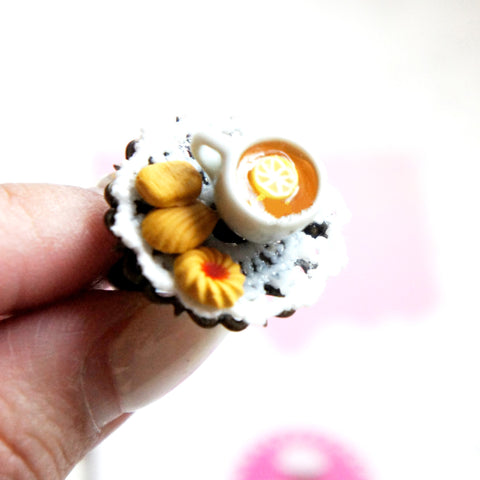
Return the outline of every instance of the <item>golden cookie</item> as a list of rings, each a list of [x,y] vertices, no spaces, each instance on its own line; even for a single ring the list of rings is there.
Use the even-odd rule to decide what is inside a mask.
[[[177,257],[174,263],[174,275],[178,288],[201,304],[221,309],[231,307],[242,295],[245,278],[238,263],[234,262],[230,256],[213,248],[201,247],[189,251]]]
[[[147,214],[142,223],[141,228],[142,235],[146,242],[153,248],[164,253],[173,254],[183,253],[202,244],[212,232],[218,220],[218,216],[216,212],[198,200],[191,205],[158,209],[154,210]]]
[[[167,161],[146,166],[140,170],[136,177],[135,186],[137,191],[144,200],[151,205],[160,208],[187,205],[194,202],[200,194],[202,186],[202,178],[200,173],[189,163],[185,161]]]

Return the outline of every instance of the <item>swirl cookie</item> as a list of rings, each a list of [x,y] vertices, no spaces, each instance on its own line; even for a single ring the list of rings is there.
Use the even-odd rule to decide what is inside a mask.
[[[340,195],[327,183],[323,172],[302,148],[281,139],[271,139],[248,143],[246,134],[236,126],[208,127],[209,137],[204,137],[205,128],[177,118],[161,131],[146,133],[126,146],[125,159],[117,166],[110,182],[105,189],[105,198],[110,207],[105,216],[106,225],[116,237],[123,256],[110,272],[110,281],[117,288],[144,292],[153,301],[172,304],[177,314],[187,311],[200,326],[211,327],[220,324],[233,331],[242,330],[250,324],[266,325],[269,318],[290,316],[299,308],[311,305],[316,302],[328,277],[337,274],[347,261],[342,229],[349,217]]]

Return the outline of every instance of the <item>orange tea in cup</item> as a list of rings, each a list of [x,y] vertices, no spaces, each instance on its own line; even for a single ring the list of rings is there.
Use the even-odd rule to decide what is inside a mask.
[[[319,179],[315,168],[307,154],[297,146],[282,140],[267,140],[253,145],[246,149],[240,157],[237,167],[237,179],[246,195],[246,202],[253,207],[261,209],[277,218],[299,213],[313,205],[317,196],[319,185]]]
[[[285,139],[277,137],[264,138],[251,141],[246,138],[233,137],[225,133],[218,135],[207,132],[198,132],[192,136],[191,145],[193,155],[212,181],[214,192],[214,200],[219,215],[231,229],[241,237],[255,243],[266,243],[278,241],[303,228],[315,218],[321,204],[321,185],[323,181],[323,167],[321,163],[296,144]]]

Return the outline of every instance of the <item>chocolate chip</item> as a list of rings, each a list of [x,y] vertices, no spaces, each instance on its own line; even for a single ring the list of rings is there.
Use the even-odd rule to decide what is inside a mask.
[[[225,243],[232,243],[239,244],[247,241],[241,237],[231,230],[221,218],[217,223],[212,233],[214,237],[221,241]]]
[[[276,315],[276,317],[281,318],[287,318],[293,315],[296,311],[295,309],[290,309],[292,310],[285,310],[280,313],[281,314]]]
[[[259,257],[260,261],[267,265],[271,265],[275,264],[279,257],[281,257],[285,249],[285,244],[282,240],[271,244],[264,245],[264,251],[259,253]]]
[[[127,145],[125,151],[125,157],[127,160],[131,158],[133,156],[136,151],[136,146],[137,140],[131,140]]]
[[[281,290],[268,284],[264,284],[264,289],[267,295],[269,295],[277,297],[285,297],[284,293],[283,295],[281,291]]]
[[[327,231],[329,226],[327,222],[324,222],[321,224],[314,222],[310,224],[302,231],[305,233],[310,236],[314,238],[316,238],[320,236],[327,238],[328,238]]]
[[[260,252],[259,257],[259,258],[264,264],[269,265],[273,265],[273,261],[267,256],[262,252]]]
[[[306,273],[310,270],[318,267],[318,264],[312,263],[314,262],[310,262],[304,259],[299,259],[295,261],[295,265],[298,266],[300,266],[304,271]]]

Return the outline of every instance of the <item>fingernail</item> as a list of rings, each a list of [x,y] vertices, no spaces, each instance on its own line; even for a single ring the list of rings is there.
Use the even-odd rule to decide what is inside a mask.
[[[83,371],[83,390],[86,404],[95,425],[98,430],[124,413],[133,412],[163,396],[190,375],[208,356],[226,334],[225,328],[218,326],[211,329],[202,328],[195,324],[186,313],[175,317],[172,307],[149,304],[115,326],[97,341],[88,354]]]

